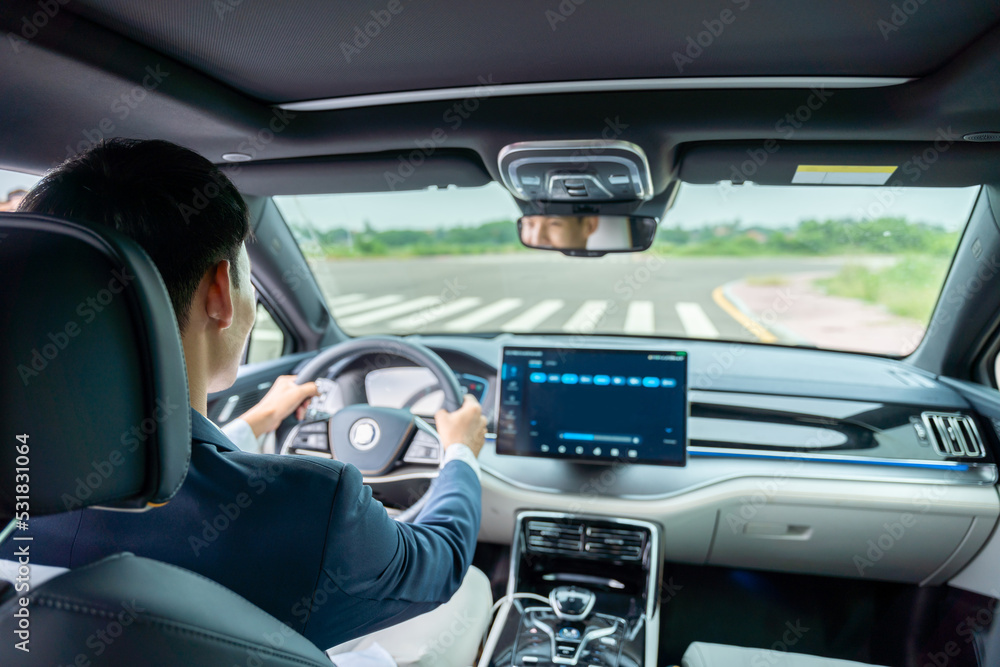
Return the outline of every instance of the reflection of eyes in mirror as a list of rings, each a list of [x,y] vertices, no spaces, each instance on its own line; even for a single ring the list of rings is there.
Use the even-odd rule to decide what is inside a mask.
[[[615,252],[643,250],[649,247],[656,229],[656,218],[600,215],[528,215],[521,218],[518,223],[521,243],[528,247],[543,249]]]

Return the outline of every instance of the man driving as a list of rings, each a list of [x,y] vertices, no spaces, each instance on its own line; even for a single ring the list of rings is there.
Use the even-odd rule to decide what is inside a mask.
[[[255,297],[245,243],[250,235],[248,208],[233,184],[215,165],[192,151],[166,142],[113,139],[67,161],[36,184],[18,209],[112,227],[132,238],[147,251],[164,279],[177,319],[187,367],[192,425],[192,454],[187,478],[170,503],[140,513],[86,509],[33,519],[32,563],[71,569],[123,550],[176,565],[212,578],[257,605],[324,649],[423,614],[452,599],[460,587],[477,586],[481,598],[488,595],[488,584],[480,571],[470,568],[480,525],[481,493],[477,456],[485,438],[486,421],[477,402],[468,395],[459,410],[434,415],[445,450],[439,476],[428,493],[428,503],[411,524],[392,520],[354,466],[315,457],[263,455],[239,450],[207,417],[207,394],[227,388],[235,381],[242,353],[255,319]],[[313,383],[298,386],[288,376],[279,379],[266,399],[241,420],[256,435],[273,428],[317,392]],[[12,559],[12,545],[0,546],[0,558]]]

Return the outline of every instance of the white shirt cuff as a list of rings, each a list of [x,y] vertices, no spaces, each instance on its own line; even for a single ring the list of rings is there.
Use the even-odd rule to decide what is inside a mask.
[[[238,418],[229,422],[219,429],[241,450],[253,453],[261,453],[262,449],[262,443],[257,437],[248,423],[242,419]]]
[[[481,480],[481,472],[479,463],[477,458],[470,448],[464,444],[460,443],[453,443],[445,448],[440,465],[441,469],[449,462],[453,460],[463,461],[472,468],[478,479]]]

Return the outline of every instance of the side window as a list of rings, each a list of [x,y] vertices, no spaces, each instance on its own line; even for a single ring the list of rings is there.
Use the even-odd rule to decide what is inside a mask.
[[[40,177],[15,171],[0,170],[0,212],[14,211],[27,191],[36,184]]]
[[[245,362],[249,364],[277,359],[284,354],[286,336],[265,306],[258,300],[256,312],[256,320],[249,339]]]

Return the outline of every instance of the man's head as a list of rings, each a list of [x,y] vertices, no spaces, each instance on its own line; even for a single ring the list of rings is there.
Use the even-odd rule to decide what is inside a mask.
[[[136,240],[151,257],[166,285],[188,353],[190,342],[206,357],[209,391],[233,379],[254,315],[254,298],[244,242],[250,234],[248,208],[234,185],[217,167],[197,153],[165,141],[112,139],[66,161],[47,175],[25,197],[18,210],[52,215],[71,220],[106,225]]]
[[[598,216],[568,216],[546,215],[524,216],[521,220],[521,239],[524,244],[533,247],[569,249],[586,249],[588,238],[596,231],[598,224]]]

